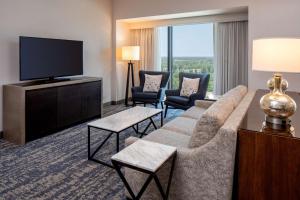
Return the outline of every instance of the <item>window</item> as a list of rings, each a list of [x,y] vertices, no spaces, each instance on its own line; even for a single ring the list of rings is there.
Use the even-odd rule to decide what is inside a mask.
[[[213,92],[214,81],[213,54],[214,50],[213,33],[213,24],[194,24],[192,25],[184,25],[169,27],[163,27],[159,28],[160,45],[161,65],[161,70],[171,72],[171,82],[170,87],[175,89],[179,87],[179,72],[200,73],[210,73],[210,80],[208,88],[208,92]]]
[[[169,71],[168,68],[168,27],[161,27],[158,29],[159,37],[159,46],[158,51],[160,52],[156,55],[160,55],[160,58],[157,59],[160,59],[161,69],[163,71]]]

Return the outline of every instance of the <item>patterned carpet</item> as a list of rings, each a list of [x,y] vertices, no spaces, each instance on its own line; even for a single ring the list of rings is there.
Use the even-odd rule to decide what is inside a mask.
[[[114,170],[103,166],[92,161],[87,161],[87,128],[86,123],[84,123],[49,136],[30,142],[23,146],[17,146],[0,139],[0,200],[29,200],[78,199],[122,200],[125,199],[124,188],[122,183]],[[98,152],[97,157],[106,158],[109,160],[110,156],[115,153],[115,139],[113,136],[100,152]],[[96,130],[92,132],[92,144],[94,148],[108,135],[108,132]],[[104,110],[104,115],[107,116],[125,109],[127,109],[123,106],[120,105],[116,106],[107,106]],[[137,136],[131,128],[120,134],[120,140],[121,150],[124,146],[124,140],[131,135]],[[166,122],[178,115],[181,111],[173,110],[169,110]],[[159,126],[160,117],[156,117],[155,120]],[[146,122],[140,125],[144,126],[149,122]]]

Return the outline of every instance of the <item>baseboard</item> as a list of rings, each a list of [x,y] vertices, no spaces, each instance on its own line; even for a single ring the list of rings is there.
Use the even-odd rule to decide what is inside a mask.
[[[116,101],[112,101],[111,104],[112,105],[124,104],[125,103],[125,99],[121,99],[123,100]]]
[[[125,99],[121,99],[121,100],[116,101],[112,101],[111,100],[110,105],[114,105],[125,104]],[[128,101],[131,101],[131,97],[130,98],[129,96]]]
[[[0,131],[0,139],[3,139],[3,131]]]
[[[120,100],[118,101],[112,101],[104,103],[103,106],[108,106],[113,105],[124,104],[125,102],[125,100]]]
[[[126,101],[125,100],[122,100],[118,101],[112,101],[104,103],[103,104],[104,107],[112,105],[117,105],[122,104]]]

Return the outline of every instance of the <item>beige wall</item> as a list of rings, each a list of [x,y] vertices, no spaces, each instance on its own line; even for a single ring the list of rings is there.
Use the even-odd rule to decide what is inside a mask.
[[[42,37],[82,40],[84,41],[84,74],[92,76],[101,76],[104,80],[104,102],[111,101],[111,63],[112,41],[112,9],[111,0],[0,0],[0,132],[2,129],[2,85],[5,84],[18,82],[19,76],[18,38],[20,35]]]
[[[122,46],[125,46],[130,45],[130,32],[129,25],[126,23],[116,23],[116,46],[115,57],[113,65],[115,67],[113,67],[115,71],[113,81],[114,79],[114,87],[111,89],[115,91],[114,95],[116,95],[113,97],[116,101],[121,100],[125,98],[126,84],[127,77],[128,65],[126,61],[122,61],[122,55],[121,50]]]
[[[261,37],[300,37],[300,10],[299,12],[300,4],[300,0],[225,0],[209,0],[211,1],[203,0],[153,0],[114,0],[113,8],[114,16],[114,20],[162,15],[206,10],[225,9],[235,7],[248,6],[248,10],[249,14],[248,18],[249,22],[249,67],[250,65],[249,74],[249,85],[251,89],[265,88],[266,81],[271,75],[271,73],[259,72],[253,72],[251,69],[251,53],[252,49],[251,47],[253,39]],[[284,74],[285,78],[287,78],[289,82],[290,90],[300,91],[300,74]]]

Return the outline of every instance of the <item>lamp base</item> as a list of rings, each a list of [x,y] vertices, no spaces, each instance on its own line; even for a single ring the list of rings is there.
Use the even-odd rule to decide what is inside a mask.
[[[267,94],[262,97],[260,101],[260,106],[266,115],[266,122],[273,124],[280,125],[286,125],[290,124],[290,120],[288,118],[294,114],[296,110],[297,106],[295,102],[291,97],[284,93],[287,88],[287,81],[282,82],[282,75],[280,74],[274,74],[272,81],[271,80],[273,86],[271,91]],[[282,90],[282,89],[284,85],[284,90]],[[269,80],[268,86],[269,85],[270,81]]]
[[[262,131],[267,133],[271,133],[274,134],[274,133],[283,135],[288,136],[294,136],[295,132],[295,130],[293,126],[290,123],[286,124],[278,124],[270,123],[266,121],[262,123]]]
[[[265,116],[265,121],[269,123],[283,126],[290,125],[291,120],[287,118],[278,118],[270,116],[265,115],[267,116]]]

